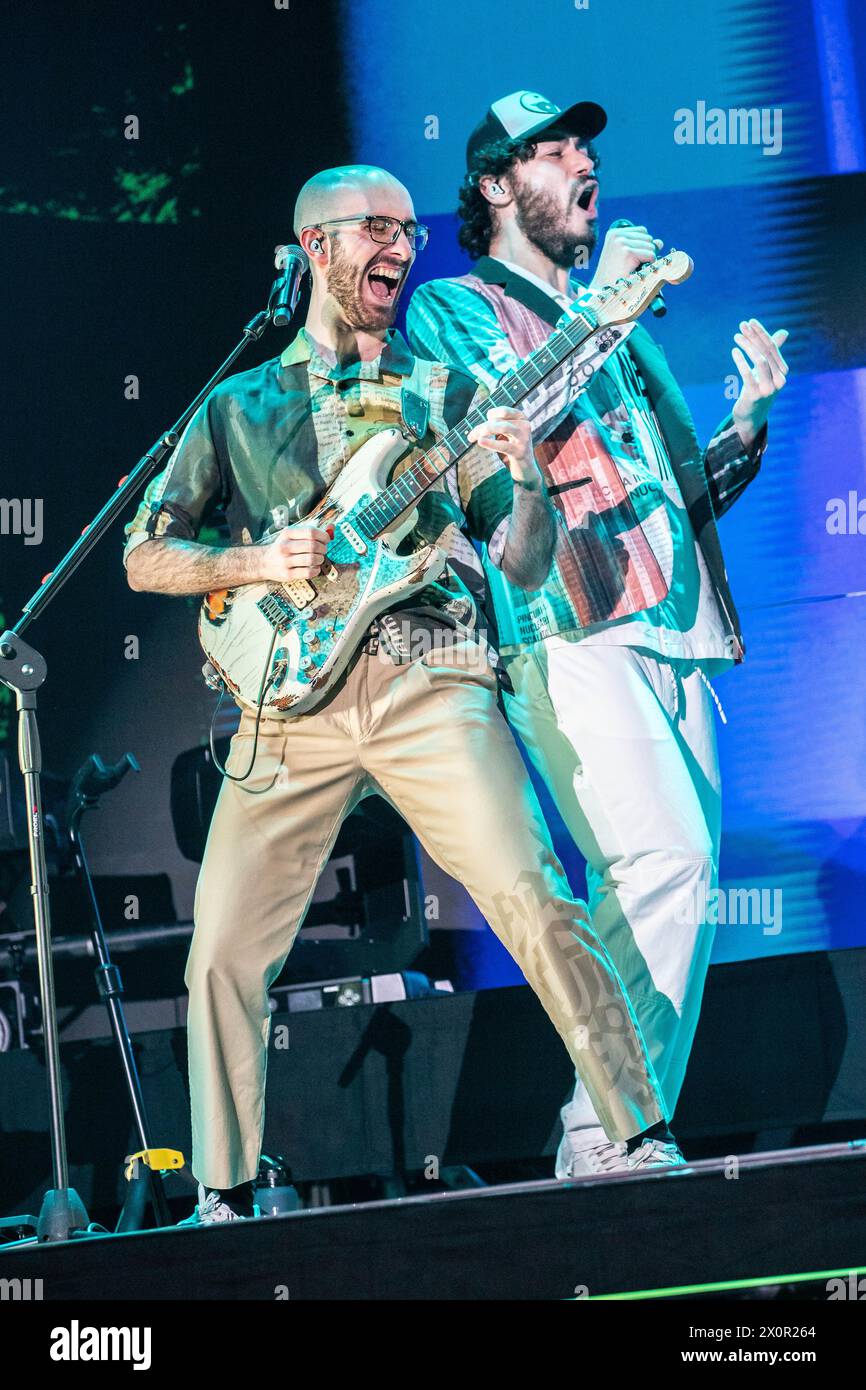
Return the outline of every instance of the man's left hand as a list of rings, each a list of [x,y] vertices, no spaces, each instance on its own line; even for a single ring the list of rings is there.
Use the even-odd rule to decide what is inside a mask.
[[[774,400],[786,383],[788,368],[780,350],[789,336],[787,330],[778,330],[770,335],[760,322],[755,318],[740,323],[740,331],[734,335],[735,346],[732,350],[732,357],[742,379],[742,388],[732,412],[733,419],[745,448],[749,448],[765,424]]]
[[[543,480],[533,452],[530,423],[524,413],[516,409],[507,407],[493,407],[487,413],[486,424],[476,425],[466,438],[481,447],[495,451],[508,468],[517,483],[531,490],[541,490]]]

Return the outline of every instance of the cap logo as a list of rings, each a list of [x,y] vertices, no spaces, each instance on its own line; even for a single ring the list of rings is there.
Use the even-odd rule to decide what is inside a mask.
[[[559,113],[561,108],[537,93],[525,92],[520,95],[520,105],[529,112],[545,115],[554,115]]]

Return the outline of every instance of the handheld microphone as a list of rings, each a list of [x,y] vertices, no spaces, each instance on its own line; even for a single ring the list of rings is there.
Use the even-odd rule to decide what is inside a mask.
[[[650,305],[650,309],[654,316],[659,317],[663,317],[667,312],[667,308],[660,290]],[[611,222],[611,228],[627,227],[636,225],[628,219],[621,218]]]
[[[302,246],[294,245],[278,245],[275,249],[275,265],[280,273],[272,288],[269,300],[269,308],[274,326],[283,327],[288,325],[296,307],[303,277],[309,269],[309,259]]]

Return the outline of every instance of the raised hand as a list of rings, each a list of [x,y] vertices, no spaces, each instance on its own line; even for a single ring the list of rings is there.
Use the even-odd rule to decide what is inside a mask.
[[[778,330],[771,335],[758,320],[754,318],[740,323],[740,331],[734,335],[735,346],[730,352],[742,380],[741,390],[732,412],[733,419],[745,447],[749,448],[765,423],[774,400],[786,383],[788,366],[780,351],[789,335],[787,330]]]

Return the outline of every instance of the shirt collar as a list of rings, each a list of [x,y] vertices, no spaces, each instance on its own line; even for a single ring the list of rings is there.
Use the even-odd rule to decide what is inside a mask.
[[[377,380],[386,372],[401,376],[410,376],[414,368],[414,358],[400,331],[389,329],[382,350],[377,358],[364,362],[358,360],[340,365],[326,359],[321,348],[304,327],[281,354],[280,361],[282,367],[307,362],[309,374],[336,381],[356,378],[362,380]]]
[[[498,261],[514,274],[522,277],[542,290],[563,308],[569,307],[574,300],[584,293],[584,287],[573,278],[569,281],[570,293],[566,295],[556,290],[548,283],[531,271],[514,263],[509,262],[500,257]]]

